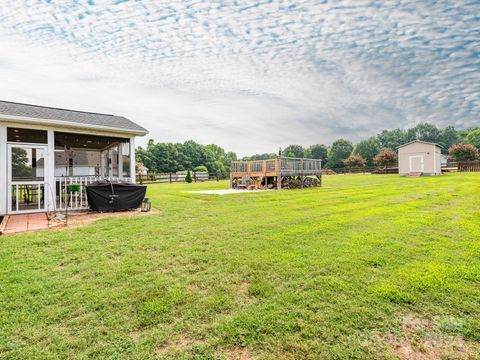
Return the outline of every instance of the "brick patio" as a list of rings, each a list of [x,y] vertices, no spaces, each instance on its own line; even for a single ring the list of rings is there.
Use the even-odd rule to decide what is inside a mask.
[[[33,214],[28,214],[10,215],[8,219],[7,223],[3,232],[5,234],[9,234],[28,231],[45,229],[49,229],[49,222],[46,213],[31,213]]]

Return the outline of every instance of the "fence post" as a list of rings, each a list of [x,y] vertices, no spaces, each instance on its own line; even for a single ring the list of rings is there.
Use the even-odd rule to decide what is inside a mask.
[[[169,173],[169,182],[171,185],[172,181],[172,173]]]

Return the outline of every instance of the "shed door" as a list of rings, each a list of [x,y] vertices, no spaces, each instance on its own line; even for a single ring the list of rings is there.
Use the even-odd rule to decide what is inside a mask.
[[[422,155],[412,155],[409,160],[410,170],[410,172],[423,172],[424,170],[424,160]]]

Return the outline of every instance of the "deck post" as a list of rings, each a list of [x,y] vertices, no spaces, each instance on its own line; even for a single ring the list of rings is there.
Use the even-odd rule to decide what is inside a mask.
[[[281,161],[279,157],[277,157],[276,161],[276,165],[277,181],[277,189],[280,190],[281,190]]]

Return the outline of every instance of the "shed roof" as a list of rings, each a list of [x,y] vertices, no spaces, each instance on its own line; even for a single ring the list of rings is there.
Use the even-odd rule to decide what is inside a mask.
[[[122,116],[66,109],[5,101],[0,101],[0,118],[4,117],[8,118],[12,117],[38,119],[39,122],[47,123],[49,119],[56,122],[65,122],[65,125],[71,124],[92,128],[97,128],[117,130],[121,130],[139,135],[144,135],[148,133],[146,129],[126,118]]]
[[[399,146],[397,149],[407,146],[414,143],[422,143],[426,144],[433,145],[437,146],[441,148],[444,147],[441,145],[436,143],[430,142],[419,140],[414,140]]]

